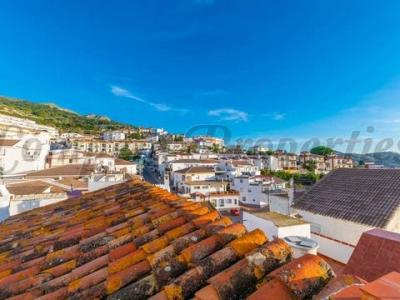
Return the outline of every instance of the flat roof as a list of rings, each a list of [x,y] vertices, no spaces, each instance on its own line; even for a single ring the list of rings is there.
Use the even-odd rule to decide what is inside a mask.
[[[278,227],[294,226],[295,225],[309,224],[310,223],[303,220],[274,212],[247,212],[249,213],[256,216],[261,218],[272,222]]]

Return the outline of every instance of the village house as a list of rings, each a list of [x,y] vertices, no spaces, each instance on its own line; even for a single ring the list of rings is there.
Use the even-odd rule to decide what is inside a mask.
[[[294,153],[289,153],[285,151],[281,150],[276,150],[273,155],[277,158],[277,169],[279,170],[292,171],[297,172],[298,170],[297,159],[297,155]]]
[[[125,133],[121,131],[115,130],[113,131],[106,131],[102,133],[102,139],[106,141],[124,141],[126,137]]]
[[[199,202],[208,201],[218,210],[228,210],[236,208],[239,208],[239,200],[240,194],[236,191],[227,191],[223,192],[211,192],[204,194],[197,192],[190,195],[190,200],[195,202]]]
[[[293,213],[297,213],[305,220],[311,223],[312,238],[319,242],[321,253],[343,263],[347,263],[357,243],[364,232],[376,227],[390,231],[400,233],[400,181],[400,169],[353,169],[345,168],[335,170],[331,172],[318,182],[307,192],[301,197],[295,201]]]
[[[166,146],[167,151],[174,152],[178,151],[182,151],[186,149],[186,144],[182,142],[169,142],[171,143],[167,143]]]
[[[27,134],[22,135],[17,138],[0,138],[0,168],[3,174],[8,175],[20,173],[35,170],[40,170],[45,168],[46,158],[50,149],[50,143],[49,134],[46,132],[41,132],[35,135]]]
[[[325,173],[327,169],[325,162],[325,156],[321,155],[313,154],[307,151],[304,151],[300,153],[299,157],[300,165],[304,167],[311,164],[314,164],[316,174],[317,173]]]
[[[138,169],[138,164],[133,162],[121,159],[115,159],[114,162],[115,171],[119,173],[125,173],[133,175],[137,175],[139,170]]]
[[[217,166],[217,170],[221,172],[219,172],[221,178],[227,180],[231,180],[235,177],[245,175],[251,176],[260,175],[260,168],[253,163],[252,161],[248,160],[220,160],[220,161]]]
[[[183,185],[186,183],[200,181],[211,180],[215,180],[215,170],[213,167],[203,166],[194,166],[178,170],[173,172],[172,183],[176,191],[183,191]]]
[[[46,205],[53,204],[68,198],[69,187],[57,184],[57,182],[52,183],[45,180],[21,180],[16,182],[0,185],[0,195],[2,211],[0,214],[0,221],[9,216],[12,216],[38,207],[42,207]]]
[[[14,117],[2,114],[0,114],[0,138],[15,138],[20,137],[26,135],[36,135],[42,132],[46,132],[50,139],[55,139],[59,137],[59,133],[57,129],[53,127],[39,124],[34,121],[26,119]]]
[[[117,156],[121,150],[126,147],[130,149],[135,155],[141,151],[147,151],[151,150],[152,144],[145,140],[131,140],[119,141],[105,140],[97,138],[86,138],[73,138],[69,140],[71,144],[74,149],[83,151],[87,152],[102,153],[106,153],[113,156]]]
[[[251,206],[260,207],[264,207],[269,205],[269,196],[270,192],[286,188],[287,182],[276,177],[266,176],[239,176],[234,178],[231,185],[231,189],[239,191],[240,195],[240,200],[241,204]]]
[[[281,214],[275,212],[261,211],[255,211],[243,209],[243,224],[251,230],[259,228],[265,232],[268,236],[280,238],[291,237],[304,237],[309,238],[311,237],[310,230],[310,223],[300,219]],[[316,254],[316,251],[313,253]]]
[[[190,197],[190,194],[196,193],[200,193],[206,195],[210,193],[217,192],[224,192],[228,191],[229,183],[230,182],[225,181],[213,180],[209,179],[211,180],[193,181],[187,182],[183,182],[179,191],[178,190],[178,194],[184,197]]]
[[[330,155],[329,154],[326,158],[325,165],[326,163],[326,170],[329,171],[336,169],[343,168],[354,168],[354,162],[351,157],[342,156],[334,154]]]

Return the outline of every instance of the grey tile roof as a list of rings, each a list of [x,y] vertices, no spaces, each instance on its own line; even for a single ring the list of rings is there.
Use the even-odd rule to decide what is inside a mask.
[[[394,214],[400,207],[400,169],[338,169],[330,173],[315,185],[306,193],[295,202],[294,208],[311,212],[317,214],[371,226],[384,228],[392,218]]]

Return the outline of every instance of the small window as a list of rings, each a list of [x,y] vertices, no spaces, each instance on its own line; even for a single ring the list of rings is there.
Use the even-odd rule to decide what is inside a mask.
[[[219,205],[220,207],[224,207],[224,199],[219,199]]]
[[[246,202],[244,201],[246,201],[246,197],[242,197],[242,201]]]

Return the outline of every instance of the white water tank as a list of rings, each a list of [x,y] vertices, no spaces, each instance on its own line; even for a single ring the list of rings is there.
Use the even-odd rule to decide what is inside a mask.
[[[319,243],[314,240],[306,237],[300,236],[288,236],[283,239],[292,247],[293,251],[293,258],[296,258],[304,256],[306,254],[310,254],[317,255],[317,250],[319,247]]]

